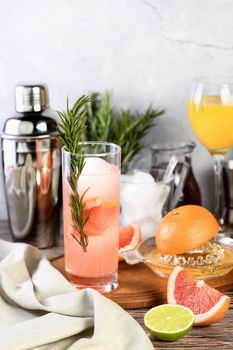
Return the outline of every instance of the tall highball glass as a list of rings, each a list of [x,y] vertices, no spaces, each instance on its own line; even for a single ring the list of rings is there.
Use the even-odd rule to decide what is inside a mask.
[[[84,157],[85,164],[77,183],[77,192],[80,198],[83,196],[83,213],[84,219],[87,219],[84,229],[86,237],[87,245],[85,249],[80,243],[80,234],[75,228],[75,216],[71,209],[71,195],[75,191],[71,189],[69,177],[72,171],[72,155],[63,148],[62,153],[63,191],[64,240],[65,268],[67,274],[70,281],[79,289],[91,287],[102,292],[107,292],[117,287],[119,234],[120,192],[120,160],[121,150],[119,146],[111,143],[99,142],[83,142],[82,154],[75,155],[75,158]]]

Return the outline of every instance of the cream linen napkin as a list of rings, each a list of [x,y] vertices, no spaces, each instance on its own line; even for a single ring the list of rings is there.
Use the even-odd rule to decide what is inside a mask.
[[[0,350],[24,350],[28,349],[53,350],[61,350],[65,349],[74,350],[92,349],[97,350],[152,350],[153,346],[144,331],[134,319],[123,309],[94,290],[90,289],[75,291],[71,285],[50,263],[37,248],[21,243],[12,243],[0,240]]]

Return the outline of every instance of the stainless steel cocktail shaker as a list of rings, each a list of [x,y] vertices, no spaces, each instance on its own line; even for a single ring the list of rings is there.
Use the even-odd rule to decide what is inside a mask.
[[[40,248],[47,248],[55,245],[59,234],[60,212],[60,150],[56,127],[56,120],[45,116],[41,113],[46,110],[46,91],[43,85],[21,85],[16,87],[16,111],[22,114],[20,116],[11,118],[6,120],[1,138],[3,175],[8,214],[12,236],[15,241],[26,242],[34,245]]]

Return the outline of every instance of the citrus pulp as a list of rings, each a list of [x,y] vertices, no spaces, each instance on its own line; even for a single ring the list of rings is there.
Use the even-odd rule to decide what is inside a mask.
[[[144,321],[146,327],[150,333],[151,333],[161,340],[172,341],[176,340],[182,337],[188,333],[191,329],[193,325],[194,321],[194,316],[193,312],[189,309],[179,305],[175,305],[165,304],[163,305],[157,306],[151,309],[145,314]]]
[[[220,321],[225,315],[230,305],[230,298],[217,290],[209,286],[202,280],[198,280],[182,268],[177,266],[172,272],[169,277],[168,283],[167,294],[167,299],[168,303],[182,305],[187,307],[191,309],[195,315],[195,325],[208,325]]]
[[[140,225],[134,224],[124,227],[121,227],[119,231],[119,261],[123,261],[123,257],[121,253],[128,250],[132,250],[136,248],[137,244],[141,241],[141,229]]]

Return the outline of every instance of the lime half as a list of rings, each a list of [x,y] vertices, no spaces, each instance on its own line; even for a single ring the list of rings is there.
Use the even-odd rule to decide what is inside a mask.
[[[194,321],[194,315],[192,311],[186,307],[180,305],[165,304],[158,306],[151,309],[145,314],[144,319],[145,326],[148,330],[148,331],[154,335],[159,339],[167,341],[173,341],[178,339],[182,337],[188,333],[191,329],[193,325]]]

